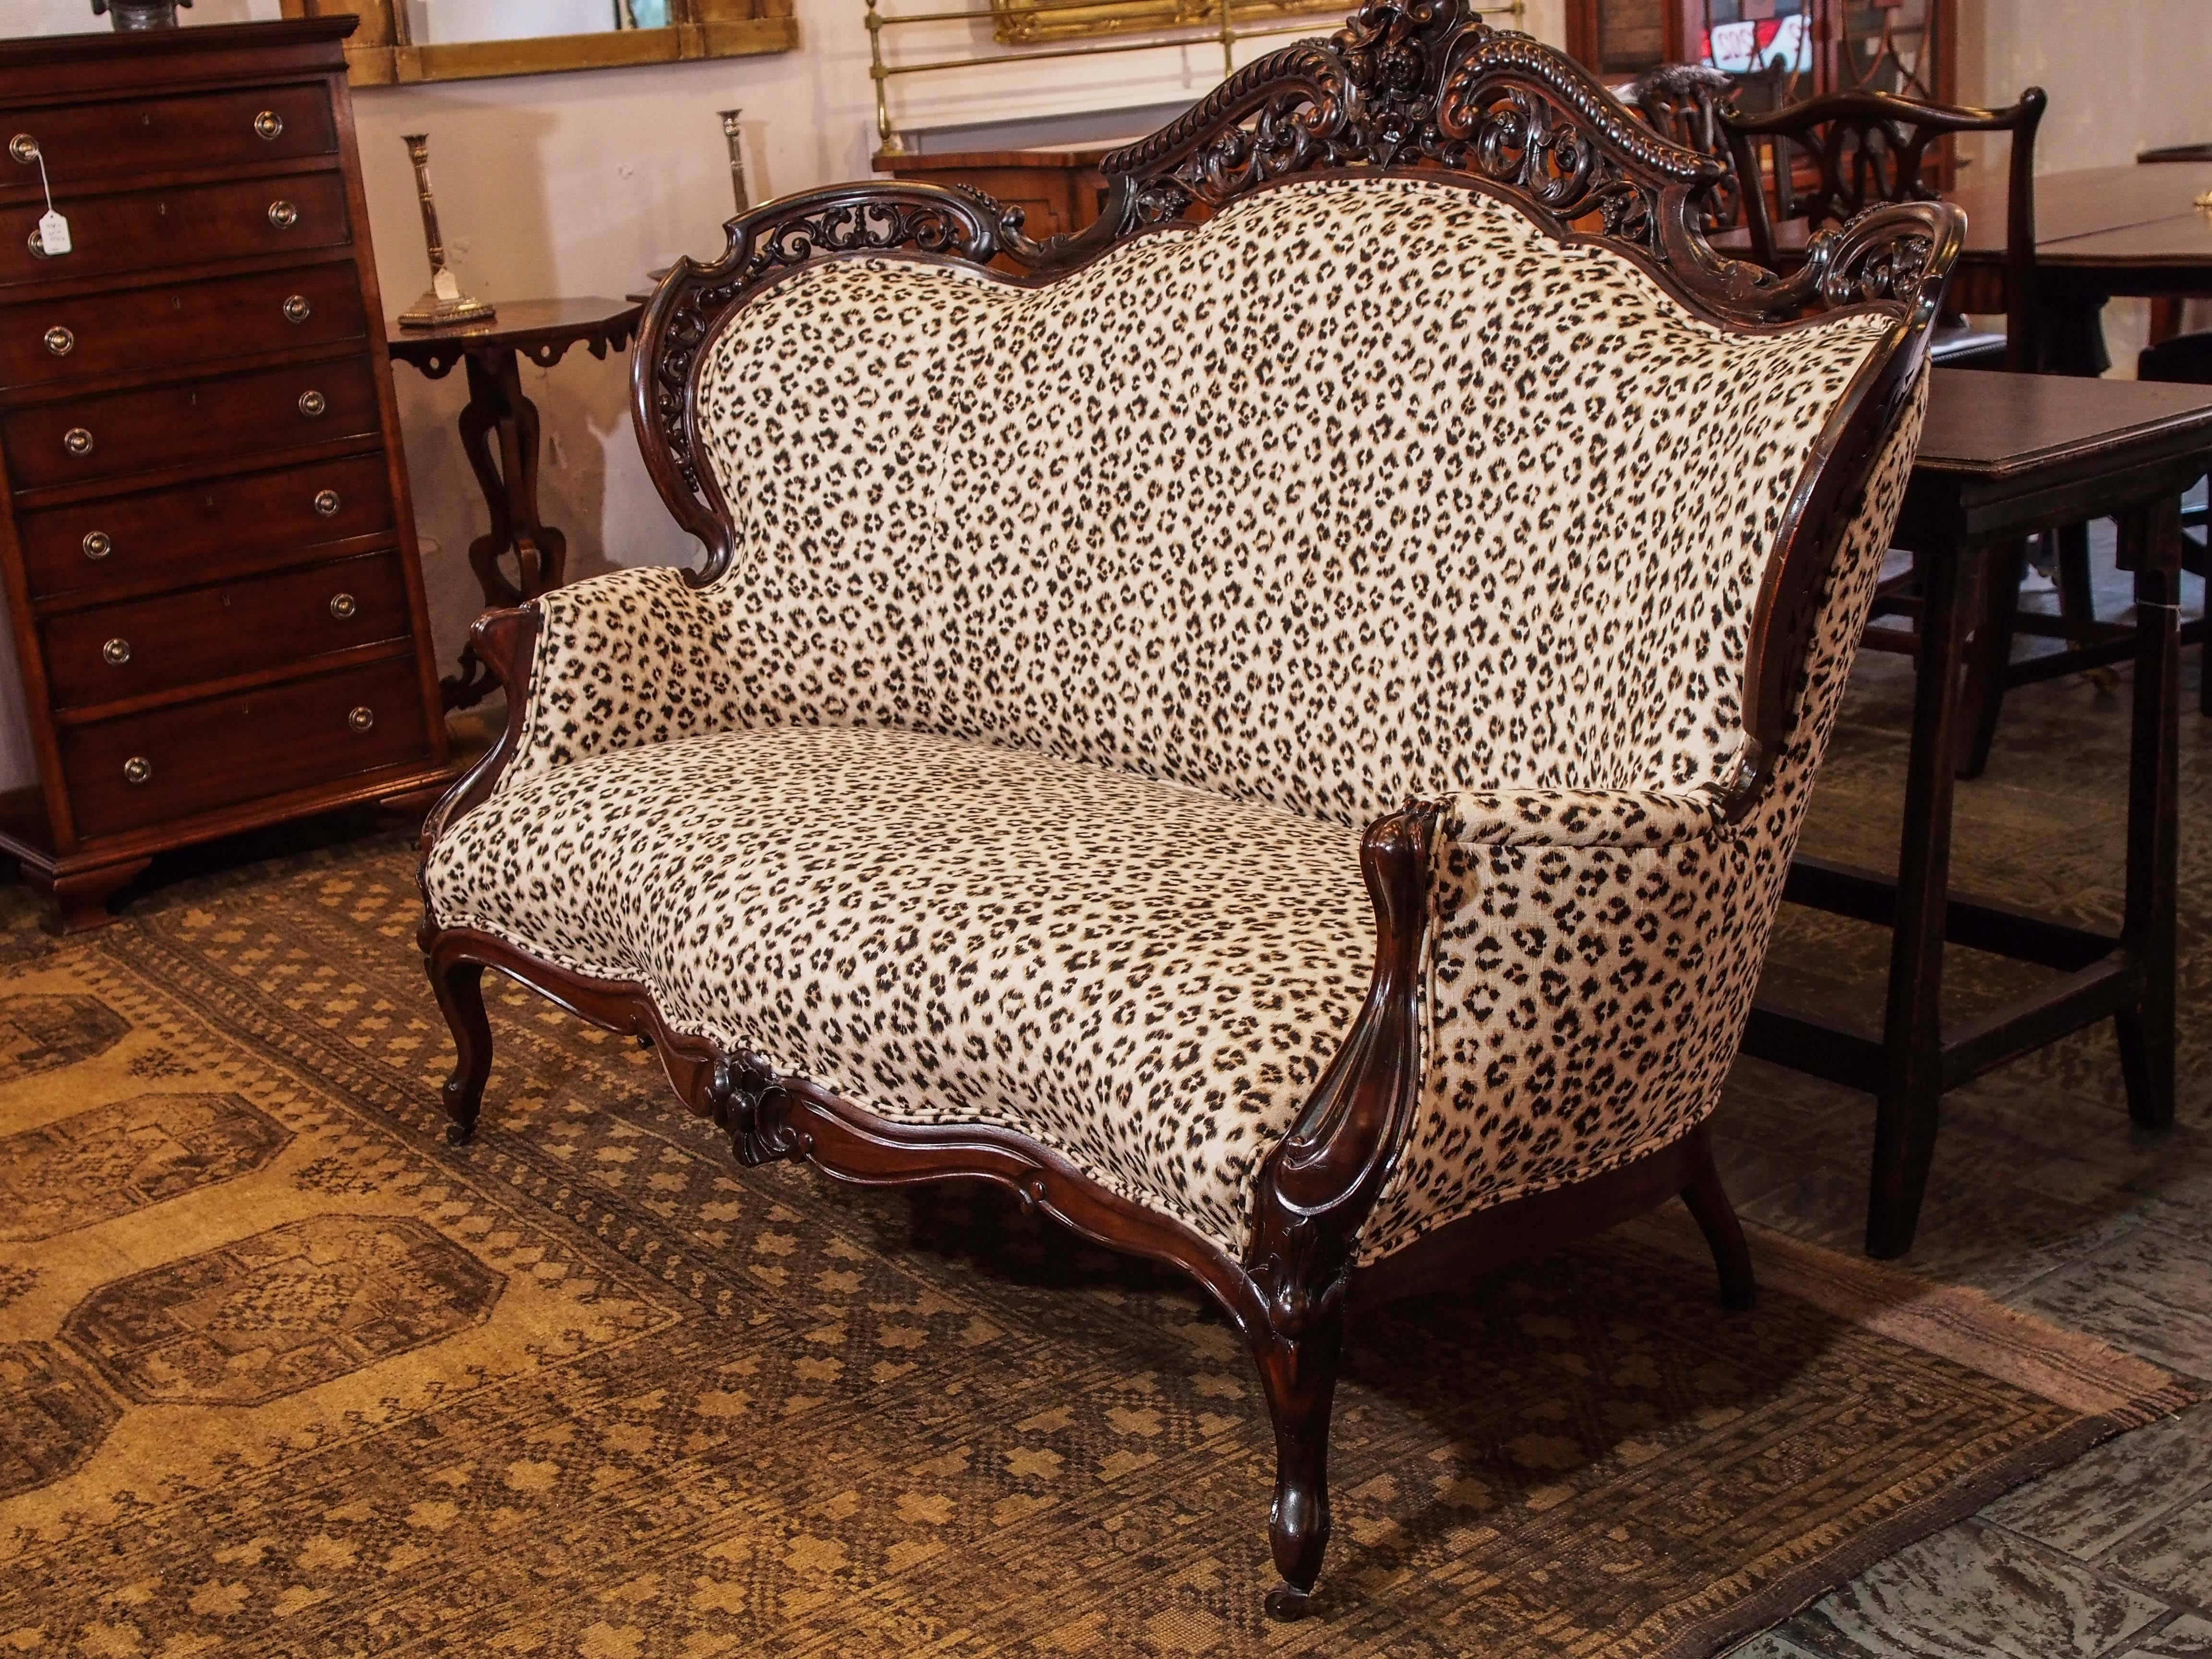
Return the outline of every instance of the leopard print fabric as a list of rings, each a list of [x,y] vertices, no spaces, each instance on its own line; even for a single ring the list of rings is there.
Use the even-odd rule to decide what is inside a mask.
[[[1177,1217],[1233,1252],[1240,1248],[1254,1171],[1310,1095],[1364,998],[1375,946],[1356,834],[1337,824],[1046,756],[890,728],[805,726],[728,732],[562,766],[464,818],[438,845],[430,873],[442,923],[485,929],[588,977],[646,983],[670,1024],[821,1082],[862,1109],[901,1122],[997,1124],[1048,1146],[1116,1193]]]
[[[702,436],[738,528],[738,556],[723,580],[694,593],[670,571],[625,571],[547,596],[522,746],[487,804],[448,830],[425,872],[434,914],[597,976],[646,981],[677,1024],[815,1077],[890,1120],[1006,1123],[1240,1254],[1249,1229],[1250,1175],[1356,1006],[1372,943],[1352,832],[1413,796],[1451,796],[1454,831],[1431,927],[1426,1110],[1367,1240],[1388,1249],[1461,1212],[1610,1167],[1698,1121],[1736,1042],[1738,968],[1762,956],[1805,781],[1757,827],[1718,830],[1711,803],[1737,762],[1744,643],[1760,576],[1810,446],[1887,325],[1864,314],[1752,335],[1705,325],[1613,252],[1557,244],[1507,204],[1454,185],[1339,179],[1261,191],[1200,228],[1146,237],[1043,289],[890,258],[808,267],[735,314],[708,348]],[[1002,818],[1055,843],[1025,801],[1078,797],[1077,775],[1165,793],[1120,795],[1065,886],[1079,932],[1114,890],[1149,896],[1091,951],[1063,959],[998,923],[1064,879],[984,830]],[[1071,1066],[1091,1085],[1044,1091],[1015,1012],[924,1050],[929,988],[971,959],[1006,964],[972,995],[1012,994],[1026,961],[1101,1020]],[[1322,867],[1299,836],[1326,831],[1345,902],[1254,913],[1298,975],[1244,983],[1256,933],[1186,976],[1170,1018],[1145,964],[1182,957],[1225,922],[1201,900],[1236,869],[1302,884]],[[1809,778],[1824,696],[1856,635],[1830,615],[1791,768]],[[1218,802],[1227,866],[1162,833],[1194,790]],[[834,731],[896,733],[901,743],[834,779],[810,743]],[[1099,1046],[1131,1028],[1168,1042],[1166,1069],[1138,1075]],[[776,864],[728,794],[784,800]],[[1896,501],[1873,493],[1851,544],[1880,551]],[[866,861],[855,823],[911,848],[896,867]],[[866,980],[884,1025],[825,1015]],[[1216,998],[1269,1030],[1264,1042],[1216,1019]],[[1205,883],[1164,889],[1158,866],[1195,861]],[[1071,771],[989,772],[1008,755]],[[982,798],[953,803],[943,778],[974,779]],[[1865,605],[1841,574],[1829,609]]]

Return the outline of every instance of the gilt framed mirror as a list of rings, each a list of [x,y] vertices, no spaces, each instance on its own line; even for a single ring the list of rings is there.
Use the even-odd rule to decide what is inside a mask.
[[[781,52],[798,45],[792,0],[282,0],[283,14],[292,18],[354,13],[361,24],[346,47],[349,79],[356,86],[463,80]]]

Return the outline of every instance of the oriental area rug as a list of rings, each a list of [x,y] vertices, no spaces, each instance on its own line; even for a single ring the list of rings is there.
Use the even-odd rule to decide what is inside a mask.
[[[1253,1376],[1232,1333],[1173,1277],[1084,1247],[983,1189],[856,1195],[801,1169],[746,1172],[669,1095],[653,1056],[501,985],[491,999],[499,1052],[478,1145],[448,1151],[434,1101],[451,1054],[412,943],[419,908],[404,840],[374,828],[351,840],[185,883],[103,933],[57,945],[16,929],[0,954],[0,1655],[512,1656],[1086,1655],[1696,1656],[1718,1651],[1885,1554],[2188,1396],[2162,1372],[1988,1303],[1759,1233],[1759,1307],[1724,1314],[1702,1244],[1674,1214],[1358,1325],[1334,1441],[1337,1529],[1313,1620],[1276,1627],[1261,1614],[1273,1445]]]

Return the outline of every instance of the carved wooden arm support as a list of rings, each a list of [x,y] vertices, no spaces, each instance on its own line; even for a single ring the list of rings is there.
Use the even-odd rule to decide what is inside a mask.
[[[457,781],[425,819],[418,845],[419,861],[425,862],[447,827],[487,799],[519,748],[530,704],[532,672],[541,620],[534,606],[489,611],[471,624],[471,634],[475,653],[506,691],[506,726],[490,749]]]
[[[1480,898],[1493,860],[1563,859],[1609,881],[1630,866],[1666,858],[1668,848],[1733,836],[1727,793],[1715,788],[1692,792],[1549,789],[1457,794],[1415,804],[1371,825],[1362,842],[1362,867],[1376,918],[1376,954],[1369,992],[1360,1013],[1298,1122],[1262,1166],[1248,1268],[1279,1332],[1296,1333],[1332,1311],[1364,1228],[1416,1127],[1436,1057],[1426,1048],[1463,1012],[1469,998],[1495,997],[1500,986],[1437,983],[1432,933]],[[1634,954],[1644,944],[1624,935],[1613,953]]]
[[[1362,869],[1377,923],[1376,956],[1368,995],[1340,1050],[1321,1080],[1299,1121],[1262,1165],[1248,1267],[1279,1333],[1295,1335],[1340,1298],[1354,1240],[1384,1182],[1418,1105],[1421,1078],[1420,1007],[1431,854],[1440,811],[1434,803],[1419,802],[1371,825],[1362,838]]]

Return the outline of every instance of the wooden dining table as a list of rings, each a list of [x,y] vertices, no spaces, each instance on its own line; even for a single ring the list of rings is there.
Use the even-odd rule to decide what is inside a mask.
[[[1945,1095],[1980,1076],[2102,1020],[2113,1020],[2130,1118],[2145,1130],[2171,1126],[2175,1099],[2178,913],[2180,497],[2212,468],[2212,387],[1939,368],[1931,374],[1928,417],[1893,539],[1922,559],[1926,583],[1917,618],[1913,714],[1905,767],[1903,830],[1893,874],[1798,855],[1787,878],[1786,900],[1890,928],[1892,960],[1878,1034],[1846,1008],[1796,1005],[1764,990],[1745,1032],[1746,1054],[1874,1094],[1877,1108],[1866,1249],[1877,1258],[1901,1255],[1913,1242]],[[1993,643],[1980,635],[1984,590],[1993,581],[2017,582],[2021,544],[2036,532],[2108,515],[2118,520],[2118,563],[2133,576],[2136,617],[2125,645],[2134,664],[2129,732],[2124,843],[2125,897],[2117,932],[1954,893],[1950,876],[1955,761],[1962,731],[1976,715],[1964,692],[1968,653]],[[1943,992],[1947,943],[2045,969],[2049,975],[2022,998],[1948,1022]]]

